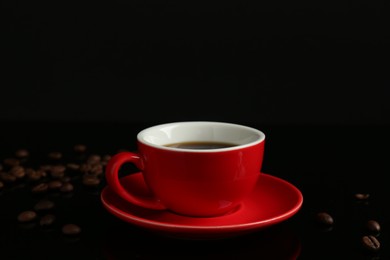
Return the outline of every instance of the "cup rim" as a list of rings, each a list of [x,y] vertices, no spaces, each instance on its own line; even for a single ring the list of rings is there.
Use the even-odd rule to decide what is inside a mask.
[[[137,141],[147,146],[156,148],[157,149],[178,152],[206,153],[212,153],[230,151],[239,150],[248,147],[254,146],[265,141],[265,133],[253,127],[248,126],[240,124],[227,122],[217,121],[176,121],[178,122],[165,123],[152,126],[144,129],[140,131],[137,135]],[[245,130],[250,131],[258,135],[258,138],[255,140],[244,144],[240,144],[230,147],[225,148],[203,149],[196,149],[180,148],[170,147],[153,143],[146,140],[143,137],[146,133],[152,130],[167,127],[173,126],[179,124],[206,124],[223,126],[223,125],[233,127],[241,128]]]

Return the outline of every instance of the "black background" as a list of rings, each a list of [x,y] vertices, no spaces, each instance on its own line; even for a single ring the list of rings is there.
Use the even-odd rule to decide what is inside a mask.
[[[2,70],[0,119],[9,120],[162,122],[181,120],[216,120],[270,124],[346,124],[389,124],[389,38],[387,5],[381,1],[314,1],[310,3],[274,1],[225,1],[221,3],[189,1],[111,1],[87,3],[82,0],[76,3],[60,2],[2,1],[2,62],[6,68]]]

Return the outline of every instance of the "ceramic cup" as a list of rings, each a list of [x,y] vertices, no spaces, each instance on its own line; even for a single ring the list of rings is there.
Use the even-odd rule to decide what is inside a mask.
[[[211,217],[225,214],[240,206],[240,201],[253,190],[260,175],[263,160],[265,136],[263,132],[248,126],[222,122],[198,121],[188,121],[163,124],[150,127],[139,132],[137,136],[138,152],[121,152],[113,156],[106,167],[106,177],[108,185],[115,193],[128,202],[144,208],[155,210],[170,210],[178,214],[196,217]],[[133,194],[131,190],[127,190],[120,184],[118,172],[124,163],[132,163],[142,172],[145,182],[153,195],[153,197],[140,197]],[[227,143],[233,145],[229,147],[194,149],[190,147],[181,148],[168,145],[177,144],[190,143]]]

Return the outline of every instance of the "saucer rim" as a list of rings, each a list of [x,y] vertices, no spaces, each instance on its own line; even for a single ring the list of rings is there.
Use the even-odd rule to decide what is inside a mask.
[[[153,228],[157,227],[166,229],[167,230],[177,229],[184,230],[192,230],[213,231],[217,230],[226,231],[242,230],[254,228],[259,228],[265,226],[269,226],[280,222],[286,220],[296,214],[302,206],[303,202],[303,196],[301,191],[295,186],[291,183],[281,178],[265,173],[261,173],[263,177],[273,179],[273,181],[281,182],[287,187],[294,192],[297,196],[297,200],[293,207],[284,213],[271,218],[268,218],[257,221],[245,223],[228,225],[219,225],[207,226],[197,225],[175,224],[166,223],[158,221],[150,220],[126,213],[122,210],[110,205],[104,198],[109,189],[108,185],[102,190],[100,197],[101,201],[106,209],[114,213],[119,215],[122,220],[138,225],[141,225],[145,227]],[[225,216],[220,216],[216,217],[210,217],[213,219],[218,218],[222,218]],[[192,217],[183,216],[183,217],[191,219]],[[174,212],[170,212],[171,214],[175,214]],[[137,174],[142,174],[138,172]]]

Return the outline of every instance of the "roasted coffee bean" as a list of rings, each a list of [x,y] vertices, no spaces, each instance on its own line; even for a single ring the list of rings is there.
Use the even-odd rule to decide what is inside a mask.
[[[102,159],[102,161],[107,162],[112,158],[111,155],[104,155]]]
[[[0,180],[1,180],[5,182],[10,183],[15,182],[17,178],[13,175],[6,172],[0,172]]]
[[[0,190],[4,187],[4,183],[0,181]]]
[[[90,164],[84,163],[85,164],[81,164],[79,169],[80,171],[80,172],[84,173],[88,173],[92,167]]]
[[[7,158],[3,160],[4,165],[10,166],[11,167],[15,166],[20,165],[20,160],[19,160],[15,158]]]
[[[30,211],[25,211],[20,213],[17,217],[18,221],[21,222],[29,222],[35,219],[37,216],[36,212],[32,211],[28,210]]]
[[[63,184],[62,183],[62,182],[58,180],[55,180],[48,182],[48,188],[51,190],[57,190],[61,188]]]
[[[107,161],[103,161],[100,163],[103,167],[107,165],[109,163]]]
[[[19,158],[25,158],[29,156],[29,151],[26,149],[20,149],[15,152],[15,156]]]
[[[92,154],[94,155],[90,155],[87,160],[87,164],[96,164],[100,163],[101,159],[101,156],[96,154]]]
[[[39,222],[40,226],[45,227],[50,226],[55,222],[56,218],[55,216],[51,214],[46,214],[48,215],[43,216],[40,220]]]
[[[370,196],[370,194],[366,193],[356,193],[355,196],[356,199],[361,200],[365,200],[369,198]]]
[[[42,200],[38,202],[34,205],[34,210],[37,211],[44,211],[53,209],[55,207],[55,203],[52,201],[45,199],[43,200]]]
[[[380,248],[380,243],[377,238],[371,235],[367,235],[369,236],[363,236],[362,239],[362,243],[365,248],[371,251],[378,251]]]
[[[55,171],[56,172],[51,172],[50,174],[52,178],[56,179],[60,179],[64,177],[65,177],[65,172]]]
[[[14,166],[10,169],[9,174],[10,174],[14,176],[18,179],[20,179],[24,177],[26,173],[25,174],[25,170],[24,167],[20,166]]]
[[[74,186],[71,183],[67,182],[65,183],[64,183],[60,189],[61,192],[65,193],[72,192],[74,190]]]
[[[43,171],[41,170],[36,170],[29,168],[25,170],[27,178],[27,179],[31,181],[35,181],[40,180],[43,176]]]
[[[39,171],[42,177],[46,177],[47,176],[47,172],[41,169],[38,169],[37,172]]]
[[[50,172],[52,167],[52,165],[47,165],[49,164],[45,165],[42,165],[38,168],[41,170],[45,172]]]
[[[104,174],[103,173],[103,166],[100,164],[95,164],[97,165],[92,165],[90,169],[89,170],[90,173],[97,176],[100,175]]]
[[[66,167],[62,165],[54,165],[56,166],[52,166],[50,170],[51,177],[54,178],[60,179],[60,178],[64,177],[65,173]]]
[[[33,187],[31,191],[34,193],[43,193],[47,191],[48,189],[48,184],[46,183],[41,183]]]
[[[78,225],[74,224],[67,224],[62,227],[62,233],[66,235],[77,235],[81,232],[81,228]]]
[[[80,169],[80,165],[78,164],[72,163],[68,163],[66,166],[67,168],[71,170],[76,171]]]
[[[66,168],[64,165],[58,164],[60,165],[53,165],[50,167],[50,171],[53,172],[65,172]]]
[[[57,151],[53,151],[55,152],[50,152],[48,155],[49,158],[54,160],[58,160],[62,158],[62,153]]]
[[[323,225],[330,226],[334,224],[334,220],[332,216],[329,213],[325,212],[320,212],[316,214],[316,219],[318,223]]]
[[[94,176],[84,176],[82,182],[85,186],[90,186],[90,187],[94,186],[98,186],[100,184],[101,180],[98,178]]]
[[[73,148],[75,152],[82,153],[86,151],[87,149],[86,145],[80,144],[78,144],[73,147]]]
[[[71,178],[69,176],[65,176],[61,178],[60,181],[64,183],[71,181]]]
[[[379,223],[377,221],[373,220],[369,220],[368,222],[367,220],[366,226],[368,231],[375,234],[380,232],[381,228]]]

